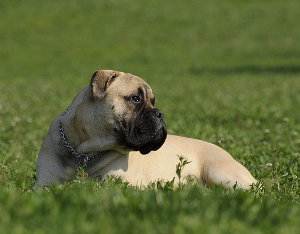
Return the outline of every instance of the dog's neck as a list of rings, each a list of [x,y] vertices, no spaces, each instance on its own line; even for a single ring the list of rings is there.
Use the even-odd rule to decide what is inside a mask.
[[[101,152],[114,150],[120,152],[118,153],[126,154],[130,151],[123,149],[121,149],[116,140],[115,137],[107,135],[102,135],[104,136],[99,135],[89,138],[84,138],[78,134],[78,132],[76,128],[77,127],[73,125],[73,121],[67,121],[67,119],[62,118],[62,123],[64,130],[65,133],[68,138],[70,143],[78,153],[86,153]]]
[[[98,129],[93,131],[93,136],[89,136],[86,132],[86,130],[82,127],[84,123],[92,121],[93,117],[89,116],[92,120],[86,119],[79,119],[77,115],[76,110],[80,109],[80,105],[88,103],[89,99],[90,92],[89,87],[86,87],[75,97],[71,104],[67,109],[61,116],[60,120],[62,123],[65,132],[70,142],[76,150],[80,153],[88,153],[110,151],[116,151],[124,155],[129,153],[129,150],[123,148],[119,146],[115,137],[110,134],[108,134],[101,130],[101,126],[98,126]],[[83,111],[89,111],[88,109]],[[84,105],[82,106],[88,106]]]
[[[80,129],[77,127],[77,123],[76,112],[80,105],[87,101],[88,95],[89,91],[90,92],[88,87],[85,87],[73,100],[72,102],[67,108],[61,115],[59,118],[59,120],[62,124],[65,132],[68,137],[69,140],[72,144],[75,147],[80,144],[83,140],[84,135],[80,133]]]

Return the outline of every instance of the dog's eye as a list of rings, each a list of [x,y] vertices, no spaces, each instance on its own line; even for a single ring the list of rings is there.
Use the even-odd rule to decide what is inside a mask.
[[[141,101],[141,97],[136,95],[132,95],[134,96],[131,96],[131,101],[136,104],[140,103]]]

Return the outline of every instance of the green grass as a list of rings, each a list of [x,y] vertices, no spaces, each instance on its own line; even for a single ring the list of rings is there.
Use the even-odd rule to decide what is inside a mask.
[[[300,228],[300,34],[299,26],[300,1],[237,1],[181,1],[177,0],[155,1],[71,1],[11,1],[5,0],[0,3],[0,233],[188,233],[298,233]],[[89,82],[90,75],[99,67],[127,71],[141,76],[149,82],[156,93],[158,105],[165,114],[169,132],[205,140],[220,145],[246,166],[263,184],[263,189],[249,192],[229,191],[218,188],[209,188],[191,183],[175,191],[149,188],[141,191],[118,181],[92,182],[81,176],[73,182],[44,190],[32,191],[35,172],[35,161],[42,141],[53,118],[64,110],[78,91]]]

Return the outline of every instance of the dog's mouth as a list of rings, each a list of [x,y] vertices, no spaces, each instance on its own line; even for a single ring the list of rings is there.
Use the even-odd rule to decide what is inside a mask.
[[[160,128],[162,129],[157,130],[154,134],[140,135],[133,136],[128,138],[126,144],[128,148],[136,151],[140,151],[140,153],[144,154],[148,154],[149,152],[158,150],[164,143],[166,139],[167,135],[167,132],[165,127]]]
[[[138,151],[143,154],[147,154],[151,151],[155,151],[159,149],[164,143],[166,139],[167,135],[166,125],[161,115],[158,119],[158,117],[149,113],[148,115],[145,115],[131,123],[120,122],[118,127],[116,129],[120,144],[126,147],[131,150]]]

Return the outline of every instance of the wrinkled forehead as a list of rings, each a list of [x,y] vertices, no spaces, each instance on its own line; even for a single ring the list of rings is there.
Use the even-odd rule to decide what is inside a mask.
[[[146,98],[151,98],[155,97],[150,86],[144,80],[137,76],[133,75],[129,73],[121,73],[113,83],[111,84],[110,89],[114,91],[114,93],[118,93],[120,95],[127,96],[135,94],[140,94],[138,93],[142,92]]]

